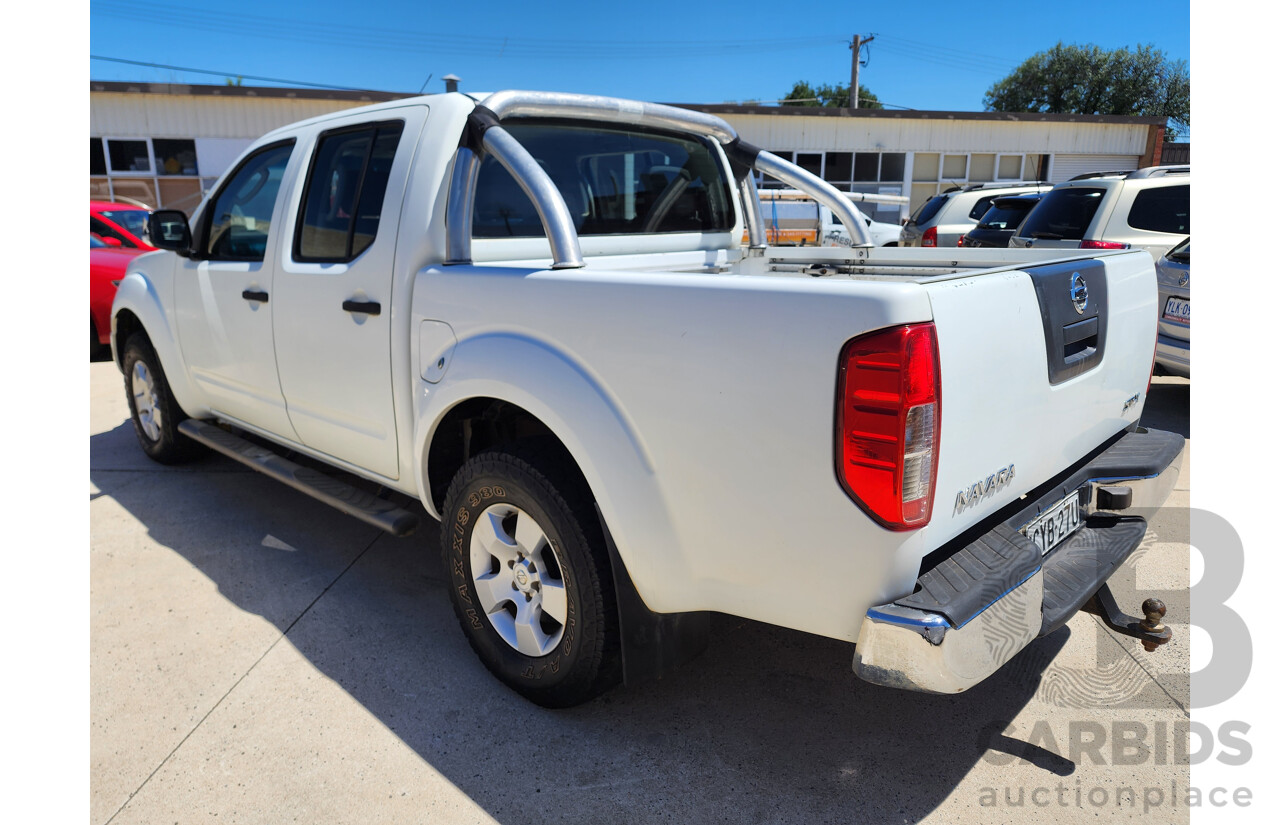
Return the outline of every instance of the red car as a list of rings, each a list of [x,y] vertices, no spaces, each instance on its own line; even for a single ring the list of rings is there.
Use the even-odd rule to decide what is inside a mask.
[[[91,235],[98,237],[105,245],[118,248],[151,250],[156,249],[146,239],[147,219],[150,211],[145,208],[129,204],[104,201],[91,201]]]
[[[150,246],[143,248],[118,248],[110,246],[91,234],[90,255],[91,358],[101,355],[110,344],[111,309],[118,285],[124,277],[128,265],[133,258],[152,250]]]

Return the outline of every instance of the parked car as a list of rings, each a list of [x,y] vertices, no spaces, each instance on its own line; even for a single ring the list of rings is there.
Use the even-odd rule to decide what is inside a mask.
[[[1034,192],[1047,192],[1053,185],[1046,182],[1021,181],[972,184],[942,193],[928,200],[915,211],[902,230],[900,244],[907,247],[956,247],[960,238],[974,227],[985,214],[994,199],[1001,196]]]
[[[462,634],[495,676],[532,701],[553,707],[580,704],[619,682],[659,675],[707,644],[709,610],[846,641],[856,675],[882,685],[953,695],[979,683],[1035,639],[1062,628],[1141,544],[1147,522],[1114,514],[1161,504],[1179,474],[1184,437],[1139,427],[1157,333],[1154,263],[1146,253],[877,248],[845,195],[813,174],[747,142],[714,114],[591,95],[506,91],[481,99],[453,92],[330,113],[275,130],[248,147],[190,222],[181,211],[154,212],[151,238],[166,250],[133,262],[113,304],[113,338],[139,448],[161,464],[185,460],[202,444],[396,535],[412,530],[423,514],[438,518],[442,568]],[[801,190],[840,216],[855,246],[769,249],[752,175],[755,170]],[[291,461],[294,452],[417,500],[410,508]]]
[[[135,258],[149,250],[112,247],[91,233],[90,240],[90,300],[91,322],[91,358],[102,354],[110,345],[111,323],[111,310],[118,286],[125,275],[128,264]]]
[[[1017,228],[1042,197],[1040,193],[999,197],[992,201],[990,207],[975,227],[960,238],[959,246],[974,248],[985,247],[1006,248]]]
[[[1024,221],[1010,242],[1013,248],[1146,249],[1157,261],[1190,232],[1190,166],[1161,166],[1126,172],[1097,172],[1079,176],[1060,184],[1047,194]]]
[[[97,236],[106,246],[130,249],[143,249],[149,251],[156,248],[149,242],[147,234],[147,221],[150,211],[144,207],[123,203],[91,200],[91,235]]]
[[[1160,311],[1156,354],[1156,366],[1169,373],[1190,378],[1190,317],[1189,294],[1190,266],[1190,236],[1176,245],[1157,262],[1157,281],[1159,296],[1158,306]]]

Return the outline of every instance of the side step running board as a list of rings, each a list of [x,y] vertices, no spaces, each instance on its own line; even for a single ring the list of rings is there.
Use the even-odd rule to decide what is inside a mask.
[[[205,421],[187,419],[178,424],[178,430],[185,436],[311,496],[341,511],[397,536],[408,536],[419,524],[418,516],[385,500],[321,473],[288,460],[266,448],[259,446]]]

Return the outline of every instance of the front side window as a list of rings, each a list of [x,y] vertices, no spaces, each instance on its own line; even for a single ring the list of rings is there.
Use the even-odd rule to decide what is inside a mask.
[[[293,147],[293,141],[265,148],[246,160],[216,195],[208,212],[207,258],[217,260],[260,261],[264,258],[273,211],[285,169]]]
[[[313,160],[303,201],[303,212],[295,242],[295,258],[302,261],[343,262],[353,260],[372,244],[379,224],[391,167],[403,128],[403,121],[389,121],[328,133],[321,136]]]
[[[107,223],[91,215],[91,236],[96,236],[104,241],[108,239],[116,241],[119,246],[126,248],[136,248],[137,245],[126,236]]]
[[[516,121],[503,125],[546,170],[565,200],[579,235],[598,235],[679,232],[722,232],[731,230],[735,219],[729,182],[719,161],[706,141],[695,137],[620,126],[558,122]],[[473,234],[475,238],[538,237],[545,233],[535,207],[508,172],[491,156],[484,160],[478,178],[473,216]]]
[[[118,210],[101,210],[98,214],[122,227],[135,236],[141,238],[145,238],[147,227],[148,212],[143,210],[132,210],[120,209]]]
[[[1185,235],[1190,233],[1189,208],[1189,185],[1180,185],[1147,189],[1139,192],[1136,196],[1128,218],[1129,226],[1136,229]]]

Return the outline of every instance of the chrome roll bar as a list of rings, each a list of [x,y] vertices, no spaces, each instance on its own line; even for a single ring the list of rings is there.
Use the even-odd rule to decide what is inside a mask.
[[[874,245],[857,211],[841,192],[816,176],[772,154],[743,143],[731,125],[712,115],[664,105],[601,96],[512,90],[492,93],[477,106],[470,129],[478,118],[481,147],[506,168],[535,205],[551,247],[554,269],[584,267],[577,231],[570,212],[554,182],[527,150],[500,125],[501,118],[527,116],[596,120],[666,129],[716,139],[734,161],[802,190],[827,207],[846,226],[856,247]],[[471,263],[472,212],[480,163],[473,146],[463,146],[455,154],[446,216],[447,236],[446,264]],[[753,175],[743,174],[739,189],[751,249],[766,247],[762,215]]]

